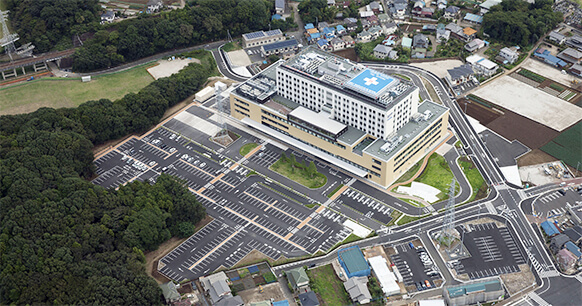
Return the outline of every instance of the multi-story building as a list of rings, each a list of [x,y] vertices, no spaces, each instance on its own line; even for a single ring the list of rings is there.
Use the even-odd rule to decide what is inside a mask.
[[[280,29],[265,31],[260,31],[248,33],[242,35],[243,41],[243,48],[246,48],[259,46],[285,40],[284,36]]]
[[[448,122],[448,109],[429,101],[419,104],[419,88],[409,81],[382,73],[310,46],[296,56],[285,61],[281,60],[240,85],[231,93],[230,102],[231,115],[252,127],[333,164],[360,177],[364,177],[382,186],[388,186],[446,137]]]

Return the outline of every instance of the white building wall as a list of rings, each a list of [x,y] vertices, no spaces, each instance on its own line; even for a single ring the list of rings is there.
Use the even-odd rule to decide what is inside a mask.
[[[359,129],[373,136],[386,139],[385,138],[399,129],[403,126],[410,120],[411,116],[417,112],[419,100],[418,94],[419,92],[418,88],[411,93],[406,97],[402,98],[398,103],[387,110],[369,103],[358,100],[344,93],[340,89],[336,89],[321,85],[307,77],[296,74],[282,68],[277,68],[277,78],[278,94],[314,111],[319,112],[324,104],[328,103],[332,105],[333,112],[335,120]]]

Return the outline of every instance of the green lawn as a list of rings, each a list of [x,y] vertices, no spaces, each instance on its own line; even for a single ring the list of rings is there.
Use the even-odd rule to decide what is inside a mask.
[[[452,179],[454,177],[445,159],[441,156],[434,152],[429,158],[427,165],[419,177],[415,179],[415,181],[429,185],[438,189],[442,192],[438,196],[440,200],[448,198],[449,187]],[[457,185],[457,190],[458,188],[458,182]]]
[[[257,147],[259,145],[256,143],[247,143],[241,147],[239,151],[240,155],[245,156],[251,151]]]
[[[147,64],[128,70],[111,74],[93,77],[91,82],[84,83],[79,79],[55,78],[44,78],[34,81],[19,84],[0,89],[0,115],[32,112],[41,107],[50,107],[54,108],[69,107],[75,107],[87,101],[91,100],[106,99],[115,100],[120,98],[131,92],[137,92],[144,87],[154,81],[154,80],[145,69],[151,65]]]
[[[351,303],[349,296],[344,287],[340,279],[336,276],[331,264],[330,264],[313,269],[306,271],[310,280],[310,285],[313,291],[320,296],[321,300],[323,300],[323,305],[350,305]]]
[[[414,216],[404,215],[397,223],[397,225],[403,225],[407,223],[415,221],[423,218],[427,216]]]
[[[459,165],[467,178],[471,186],[473,191],[471,196],[467,202],[471,202],[477,199],[482,198],[486,196],[487,189],[487,185],[484,179],[479,171],[475,166],[473,162],[465,158],[462,158],[458,160]]]
[[[330,192],[327,196],[329,198],[330,198],[341,189],[344,185],[345,184],[340,184],[340,185]]]
[[[284,159],[280,158],[278,161],[271,165],[270,170],[274,171],[296,182],[309,188],[319,188],[323,186],[327,183],[327,177],[324,175],[318,172],[312,177],[308,175],[306,166],[296,162],[294,167],[291,166],[291,162],[289,158]]]
[[[242,47],[236,42],[230,42],[226,44],[225,44],[222,48],[224,52],[228,52],[242,49]]]

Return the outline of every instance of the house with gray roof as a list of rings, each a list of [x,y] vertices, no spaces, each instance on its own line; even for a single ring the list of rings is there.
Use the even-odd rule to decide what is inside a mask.
[[[565,244],[570,241],[570,239],[567,235],[563,234],[559,234],[551,238],[550,244],[550,248],[556,253],[561,249],[562,249]]]
[[[299,267],[294,269],[286,271],[286,275],[290,284],[293,289],[297,291],[301,288],[306,287],[309,285],[309,279],[303,267]]]
[[[448,74],[447,77],[447,81],[453,86],[457,86],[462,84],[472,79],[474,72],[471,65],[467,64],[462,64],[464,65],[447,70]]]
[[[582,58],[582,52],[572,48],[568,48],[558,54],[557,57],[567,62],[572,64],[580,62]]]
[[[566,38],[566,36],[556,31],[553,31],[548,34],[547,38],[551,41],[558,44],[562,44],[565,42]]]
[[[391,59],[395,60],[398,58],[397,53],[392,47],[389,47],[382,44],[379,44],[373,49],[374,55],[377,58],[383,59],[387,57]]]
[[[454,19],[458,17],[460,10],[460,8],[456,6],[448,6],[444,11],[444,17],[450,19]]]
[[[275,0],[275,13],[278,14],[283,14],[285,10],[285,0]]]
[[[418,34],[413,36],[413,47],[416,48],[421,48],[425,49],[428,48],[429,42],[428,38],[424,35],[422,34]]]
[[[181,300],[181,296],[178,292],[176,286],[173,282],[169,282],[164,284],[160,284],[159,286],[162,290],[163,295],[166,302],[168,304],[179,301]]]
[[[442,43],[448,41],[450,37],[450,31],[445,29],[437,29],[436,32],[436,40]]]
[[[397,24],[393,22],[390,22],[383,25],[384,33],[388,35],[393,34],[398,30]]]
[[[244,304],[244,300],[243,302],[242,297],[237,295],[238,296],[232,296],[225,298],[221,299],[220,301],[214,304],[214,306],[243,306]]]
[[[228,278],[224,272],[219,272],[205,277],[201,277],[199,280],[201,284],[205,291],[205,294],[208,294],[213,304],[217,304],[220,300],[232,297],[232,294],[230,288],[227,283]]]
[[[313,291],[309,291],[298,295],[298,298],[300,302],[301,306],[320,306],[319,301],[316,295]]]
[[[344,287],[350,296],[350,297],[354,303],[365,304],[370,302],[372,297],[367,286],[368,279],[365,275],[360,277],[353,277],[348,279],[348,281],[344,282]]]

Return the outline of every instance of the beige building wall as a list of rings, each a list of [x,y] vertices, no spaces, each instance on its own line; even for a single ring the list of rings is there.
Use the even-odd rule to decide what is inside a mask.
[[[370,171],[376,172],[379,176],[369,173],[366,178],[382,186],[387,187],[395,181],[404,173],[414,165],[447,136],[448,120],[449,114],[448,110],[441,115],[441,117],[414,138],[410,140],[408,145],[394,154],[390,160],[386,161],[368,154],[364,152],[361,156],[352,152],[353,148],[367,137],[376,138],[367,134],[356,144],[349,146],[339,143],[340,146],[320,138],[295,127],[286,122],[286,117],[255,103],[231,93],[230,100],[231,115],[240,120],[247,117],[258,123],[266,123],[288,133],[292,137],[299,139],[331,154],[350,161]]]

